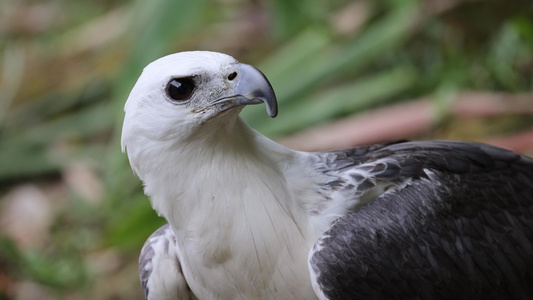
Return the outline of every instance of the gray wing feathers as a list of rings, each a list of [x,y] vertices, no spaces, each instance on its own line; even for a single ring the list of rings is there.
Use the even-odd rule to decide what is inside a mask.
[[[142,288],[146,299],[151,300],[197,299],[191,291],[183,275],[180,262],[177,255],[177,248],[175,236],[170,226],[166,224],[153,233],[147,240],[142,249],[139,259],[139,273]]]
[[[346,155],[342,160],[352,159],[354,166],[387,156],[400,164],[400,171],[389,172],[394,180],[411,179],[411,183],[399,190],[384,194],[360,209],[338,220],[318,241],[310,256],[310,267],[319,288],[328,299],[532,299],[533,292],[533,160],[503,149],[481,144],[438,142],[411,142],[389,145],[367,152],[360,150],[358,155]]]

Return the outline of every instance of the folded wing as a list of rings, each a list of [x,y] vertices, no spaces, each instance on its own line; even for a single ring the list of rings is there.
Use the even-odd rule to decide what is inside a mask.
[[[342,160],[352,160],[349,166],[332,161],[331,166],[339,165],[353,169],[387,158],[391,167],[383,167],[383,174],[372,172],[373,182],[392,182],[389,189],[369,203],[339,219],[316,243],[309,256],[310,269],[315,290],[324,299],[529,299],[533,296],[533,160],[506,150],[482,144],[454,142],[404,142],[364,149],[331,152]]]
[[[167,224],[158,229],[148,238],[141,251],[139,262],[139,272],[142,289],[147,300],[156,300],[197,299],[190,289],[182,272],[181,265],[177,255],[177,248],[175,236],[170,226]]]

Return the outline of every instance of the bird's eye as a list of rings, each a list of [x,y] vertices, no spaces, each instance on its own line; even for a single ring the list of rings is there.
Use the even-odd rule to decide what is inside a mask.
[[[168,96],[172,99],[176,101],[183,101],[188,100],[191,96],[193,92],[195,87],[194,82],[191,78],[173,78],[168,84],[166,90]]]
[[[236,78],[237,74],[237,72],[234,72],[228,75],[228,80],[230,80],[230,81]]]

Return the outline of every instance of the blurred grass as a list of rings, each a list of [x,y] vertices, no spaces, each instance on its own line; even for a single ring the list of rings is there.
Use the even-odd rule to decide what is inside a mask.
[[[425,96],[433,97],[441,111],[442,120],[447,120],[450,95],[469,90],[516,93],[532,91],[533,83],[533,6],[530,1],[514,1],[511,8],[496,0],[476,1],[427,1],[309,1],[304,3],[280,0],[267,2],[187,0],[173,1],[80,1],[51,0],[47,1],[7,1],[0,3],[0,125],[0,188],[4,195],[28,181],[43,190],[53,211],[44,241],[27,247],[8,234],[0,239],[0,299],[24,298],[20,287],[29,282],[43,295],[38,299],[142,299],[135,268],[137,254],[148,235],[164,222],[152,210],[119,145],[123,103],[143,67],[156,58],[174,52],[197,49],[226,52],[245,62],[257,65],[271,81],[280,102],[280,113],[278,119],[270,120],[261,106],[248,107],[241,113],[251,126],[272,137],[280,137],[313,125],[322,124],[378,106]],[[68,170],[81,162],[104,190],[94,203],[72,182]],[[531,116],[520,122],[503,123],[507,133],[533,127]],[[458,136],[448,132],[441,136]]]

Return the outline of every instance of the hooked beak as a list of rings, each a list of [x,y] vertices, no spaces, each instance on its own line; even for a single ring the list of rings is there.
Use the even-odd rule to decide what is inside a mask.
[[[251,65],[244,64],[240,64],[240,68],[239,81],[235,87],[233,95],[221,98],[210,104],[213,105],[225,102],[233,102],[232,107],[237,106],[244,105],[265,103],[268,115],[273,118],[276,117],[278,112],[276,96],[271,85],[263,73]]]

